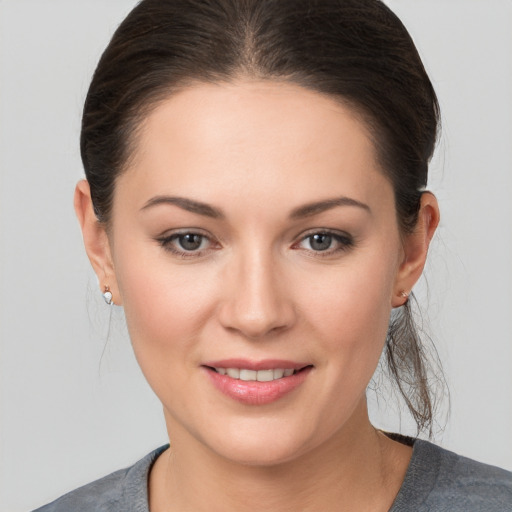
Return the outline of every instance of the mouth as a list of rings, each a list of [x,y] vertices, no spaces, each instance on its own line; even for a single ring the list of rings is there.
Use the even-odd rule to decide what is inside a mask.
[[[263,361],[256,363],[240,360],[230,360],[202,365],[214,387],[226,396],[246,405],[260,405],[269,404],[278,400],[301,386],[306,380],[314,367],[310,364],[300,364],[287,361]]]
[[[244,381],[269,382],[285,378],[294,375],[308,367],[309,365],[299,369],[289,368],[281,368],[269,369],[255,370],[244,368],[226,367],[206,367],[211,370],[212,370],[221,375],[225,375],[232,379]]]

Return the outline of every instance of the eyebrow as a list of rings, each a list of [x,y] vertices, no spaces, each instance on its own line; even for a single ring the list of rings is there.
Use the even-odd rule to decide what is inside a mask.
[[[221,210],[206,203],[186,198],[174,196],[155,196],[146,202],[140,210],[145,210],[158,205],[175,205],[189,212],[217,219],[224,219],[225,215]],[[313,216],[336,207],[345,206],[357,207],[371,213],[370,207],[364,203],[348,197],[342,196],[341,197],[333,198],[307,204],[294,209],[290,215],[290,219],[298,219],[306,217]]]
[[[313,216],[336,207],[343,206],[347,206],[361,208],[371,214],[371,208],[366,204],[352,198],[341,196],[342,197],[333,198],[307,204],[299,207],[293,210],[290,215],[290,219],[297,219],[305,217]]]
[[[187,211],[212,218],[221,219],[225,217],[222,211],[205,203],[181,197],[171,196],[156,196],[147,201],[141,210],[145,210],[152,207],[165,204],[177,206]]]

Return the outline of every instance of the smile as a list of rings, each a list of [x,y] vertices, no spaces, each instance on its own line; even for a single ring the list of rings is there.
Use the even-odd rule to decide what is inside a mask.
[[[218,374],[227,376],[233,379],[238,379],[244,381],[268,382],[286,377],[292,376],[297,370],[290,368],[285,369],[281,368],[272,369],[254,370],[242,368],[231,368],[215,367],[214,369]]]
[[[313,365],[295,363],[287,361],[261,361],[256,363],[242,360],[230,360],[202,365],[213,387],[229,398],[245,405],[260,406],[277,401],[300,387],[307,379],[313,369]]]

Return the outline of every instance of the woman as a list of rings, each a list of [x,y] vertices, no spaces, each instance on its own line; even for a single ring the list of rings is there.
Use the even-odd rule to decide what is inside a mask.
[[[384,433],[370,425],[365,393],[382,351],[419,429],[429,431],[433,417],[425,363],[409,310],[410,293],[421,274],[440,215],[435,197],[426,190],[428,165],[436,140],[438,116],[437,99],[409,35],[396,17],[379,1],[178,1],[147,0],[140,3],[119,27],[96,69],[84,108],[81,149],[87,179],[76,186],[75,205],[86,248],[106,302],[124,307],[134,352],[148,381],[162,403],[171,446],[161,448],[131,467],[73,492],[40,510],[252,510],[259,506],[272,510],[503,510],[512,509],[512,478],[510,473],[471,461],[421,441]]]

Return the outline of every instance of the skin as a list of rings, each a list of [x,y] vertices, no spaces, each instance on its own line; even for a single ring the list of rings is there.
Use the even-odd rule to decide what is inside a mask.
[[[101,283],[110,287],[115,304],[123,305],[135,354],[149,383],[162,402],[172,448],[159,457],[150,473],[150,511],[254,510],[255,505],[270,510],[389,510],[403,480],[412,451],[375,430],[368,419],[365,392],[383,349],[391,309],[405,303],[401,291],[410,291],[422,272],[429,244],[440,218],[435,196],[423,194],[417,228],[408,236],[399,233],[392,186],[379,167],[371,138],[363,122],[347,107],[329,97],[290,84],[241,80],[231,84],[199,84],[173,95],[153,110],[142,126],[130,164],[117,181],[109,235],[94,217],[87,181],[77,184],[75,205],[88,255]],[[257,406],[238,403],[214,389],[202,366],[205,362],[229,358],[285,359],[313,365],[305,381],[295,390],[275,402]],[[221,212],[220,218],[192,212],[176,204],[147,204],[161,195],[197,200]],[[169,238],[178,231],[202,234],[200,250],[184,255],[178,238]],[[302,216],[292,215],[307,204],[343,197],[362,204],[336,204]],[[328,249],[320,252],[310,236],[328,231],[335,233]]]

